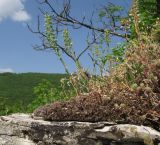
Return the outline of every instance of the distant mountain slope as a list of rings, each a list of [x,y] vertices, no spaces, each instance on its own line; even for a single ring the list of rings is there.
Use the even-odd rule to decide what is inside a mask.
[[[23,73],[19,74],[11,73],[1,73],[0,76],[0,99],[7,99],[8,106],[9,105],[11,105],[17,102],[21,101],[26,105],[31,102],[34,98],[33,92],[33,88],[39,84],[44,79],[48,80],[49,81],[55,85],[53,86],[57,88],[60,84],[59,80],[67,75],[63,74],[54,74],[36,73]]]

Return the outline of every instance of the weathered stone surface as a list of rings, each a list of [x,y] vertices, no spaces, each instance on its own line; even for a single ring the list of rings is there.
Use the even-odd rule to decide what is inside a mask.
[[[73,121],[67,122],[52,122],[40,120],[33,119],[30,115],[24,114],[15,114],[8,116],[0,116],[0,145],[146,145],[154,145],[152,144],[158,145],[160,142],[160,132],[148,127],[125,124],[117,125],[113,123],[103,122],[92,123],[86,122],[77,122]]]

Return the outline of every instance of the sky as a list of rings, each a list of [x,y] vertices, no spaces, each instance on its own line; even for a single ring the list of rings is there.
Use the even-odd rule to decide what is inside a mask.
[[[39,38],[28,30],[26,23],[28,23],[31,27],[36,28],[37,16],[40,15],[39,9],[40,5],[37,1],[39,0],[0,0],[0,73],[5,72],[11,72],[20,73],[31,72],[54,73],[64,73],[64,69],[60,62],[54,54],[50,52],[35,51],[32,47],[36,44],[40,44]],[[83,15],[90,16],[93,10],[97,9],[103,5],[110,0],[72,0],[71,3],[72,8],[72,12],[74,16],[79,17]],[[76,47],[77,51],[85,47],[84,41],[83,37],[84,38],[88,32],[84,30],[72,34],[73,42]],[[129,9],[132,0],[114,0],[114,3],[124,6]],[[72,73],[75,69],[75,67],[71,60],[67,59],[66,60]],[[82,58],[82,62],[87,68],[89,64],[87,63],[85,58]],[[57,8],[60,4],[58,2],[63,0],[57,0]],[[112,0],[109,1],[113,2]],[[114,40],[117,41],[119,40]]]

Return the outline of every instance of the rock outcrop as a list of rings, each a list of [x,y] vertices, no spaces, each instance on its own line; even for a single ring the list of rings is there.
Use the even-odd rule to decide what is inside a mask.
[[[26,114],[15,114],[7,116],[0,116],[0,145],[146,145],[160,145],[160,132],[148,127],[125,124],[119,124],[104,122],[91,123],[87,122],[78,122],[74,121],[64,122],[52,122],[40,120],[33,119],[30,115]]]

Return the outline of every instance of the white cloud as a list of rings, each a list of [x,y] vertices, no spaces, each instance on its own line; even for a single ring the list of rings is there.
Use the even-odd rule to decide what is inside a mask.
[[[0,71],[0,73],[3,73],[8,72],[13,73],[14,72],[13,69],[9,68],[1,68]]]
[[[23,11],[19,11],[14,14],[12,18],[13,20],[18,21],[25,21],[30,20],[30,16],[28,15],[26,11],[22,10]]]
[[[24,7],[24,0],[0,0],[0,21],[1,21],[6,18],[10,18],[15,21],[27,21],[31,19],[30,15],[27,13]]]

